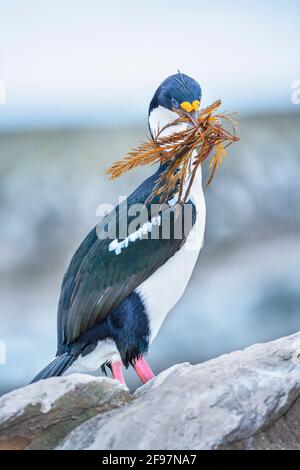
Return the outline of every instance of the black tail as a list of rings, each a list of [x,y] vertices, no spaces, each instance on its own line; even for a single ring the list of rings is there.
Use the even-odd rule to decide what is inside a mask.
[[[34,383],[34,382],[56,376],[60,376],[61,375],[65,372],[67,368],[71,366],[74,361],[76,360],[77,356],[65,353],[65,354],[58,356],[39,373],[30,383]]]

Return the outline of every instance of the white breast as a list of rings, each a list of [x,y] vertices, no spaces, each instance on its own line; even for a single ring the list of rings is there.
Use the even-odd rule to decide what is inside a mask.
[[[157,136],[158,131],[171,122],[178,118],[178,114],[165,108],[159,105],[158,107],[152,110],[149,116],[149,124],[153,137]],[[180,125],[169,127],[163,131],[160,135],[162,136],[166,136],[178,131],[180,131],[187,127],[187,124],[181,123]]]
[[[149,278],[140,285],[136,291],[141,297],[149,317],[151,328],[151,342],[155,337],[163,321],[168,313],[175,305],[182,295],[188,283],[197,260],[198,256],[203,244],[206,216],[206,209],[204,196],[202,188],[202,180],[201,167],[199,167],[190,192],[189,198],[195,204],[197,216],[196,221],[182,248],[177,252]],[[153,135],[169,122],[177,118],[177,114],[161,107],[158,107],[152,111],[149,117],[149,124]],[[175,130],[174,127],[170,127],[161,134],[166,135]],[[187,125],[181,124],[176,130],[183,130]]]
[[[197,214],[196,221],[182,248],[178,251],[162,266],[135,290],[140,295],[148,314],[151,328],[151,341],[154,339],[163,321],[168,313],[175,305],[182,295],[187,285],[192,273],[203,243],[206,213],[205,202],[201,184],[201,168],[198,168],[199,174],[193,185],[190,197],[196,207]]]

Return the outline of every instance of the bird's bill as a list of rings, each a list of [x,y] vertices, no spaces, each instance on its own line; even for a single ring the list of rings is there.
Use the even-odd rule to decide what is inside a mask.
[[[198,112],[193,110],[194,111],[188,112],[184,112],[184,114],[186,114],[193,124],[196,125],[198,124]]]
[[[178,116],[183,115],[187,116],[194,125],[198,125],[198,112],[194,110],[190,111],[187,111],[183,109],[177,110],[179,109],[174,109],[174,111],[175,111],[180,115]]]

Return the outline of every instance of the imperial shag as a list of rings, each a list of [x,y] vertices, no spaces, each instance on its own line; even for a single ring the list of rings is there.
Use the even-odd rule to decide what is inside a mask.
[[[167,205],[154,217],[149,214],[148,222],[134,232],[121,237],[118,232],[114,239],[100,238],[96,227],[90,232],[74,254],[63,280],[59,302],[57,323],[58,345],[56,358],[36,376],[33,381],[75,372],[89,373],[108,366],[111,370],[114,378],[124,383],[123,368],[132,365],[143,383],[155,377],[144,357],[166,316],[183,294],[191,275],[203,242],[205,223],[205,202],[202,189],[201,170],[199,166],[185,203],[191,210],[186,213],[192,214],[190,228],[179,237],[170,231],[170,237],[163,237],[162,222],[165,214],[172,211],[178,193],[171,194]],[[184,74],[179,73],[169,77],[161,83],[150,102],[148,119],[150,131],[153,137],[166,125],[178,118],[181,113],[189,114],[192,120],[195,119],[201,98],[201,87],[196,81]],[[114,215],[122,216],[132,204],[145,204],[149,210],[148,198],[152,195],[156,183],[164,168],[162,164],[155,173],[147,179],[128,197],[126,206],[122,204],[116,207]],[[161,135],[166,135],[181,129],[189,124],[179,123],[180,129],[173,126],[166,128]],[[160,227],[159,234],[155,239],[149,236],[155,225]],[[110,213],[106,217],[106,223],[114,216]],[[128,227],[132,220],[126,212]]]

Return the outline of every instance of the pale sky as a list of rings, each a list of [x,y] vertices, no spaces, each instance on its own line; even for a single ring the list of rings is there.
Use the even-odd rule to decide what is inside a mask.
[[[156,88],[162,80],[179,69],[199,81],[203,90],[203,105],[221,97],[226,111],[254,112],[296,110],[291,101],[292,83],[300,77],[300,0],[270,0],[258,1],[216,0],[212,2],[197,0],[153,0],[149,1],[125,0],[106,2],[99,0],[54,0],[46,2],[35,0],[0,0],[0,80],[5,80],[7,92],[7,105],[0,105],[0,127],[48,125],[143,123],[147,115],[148,104]]]

